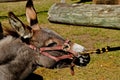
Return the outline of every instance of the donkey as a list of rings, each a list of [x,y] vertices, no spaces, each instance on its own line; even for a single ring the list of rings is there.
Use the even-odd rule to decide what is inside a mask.
[[[89,63],[90,59],[90,57],[88,54],[82,55],[78,53],[81,52],[85,50],[86,49],[82,46],[76,43],[74,43],[68,40],[63,39],[62,37],[53,31],[48,29],[39,27],[37,17],[36,11],[35,11],[32,0],[28,0],[26,6],[26,13],[27,19],[30,25],[31,26],[29,26],[25,24],[19,19],[17,18],[13,12],[9,12],[8,16],[9,20],[9,22],[14,30],[13,32],[10,31],[9,35],[0,40],[0,80],[23,80],[39,66],[42,66],[48,68],[60,68],[67,67],[71,65],[71,63],[80,66],[85,66]],[[14,32],[14,36],[13,34]]]
[[[85,48],[82,46],[76,43],[72,43],[72,42],[66,40],[60,36],[60,35],[53,31],[49,29],[40,27],[38,24],[38,21],[36,11],[34,7],[33,2],[32,0],[28,0],[26,6],[26,14],[27,20],[30,26],[31,27],[27,27],[27,29],[29,29],[29,33],[28,30],[20,31],[20,29],[23,27],[16,27],[17,25],[13,26],[15,25],[12,26],[21,37],[22,37],[23,41],[24,41],[35,49],[35,48],[40,49],[44,51],[42,52],[40,53],[42,53],[46,52],[51,55],[42,54],[40,57],[41,60],[39,60],[41,64],[41,66],[48,68],[52,68],[56,67],[61,68],[64,66],[58,64],[61,64],[59,63],[65,62],[65,63],[67,62],[68,63],[68,60],[66,60],[64,61],[64,57],[66,59],[68,59],[68,57],[71,61],[71,56],[69,55],[67,54],[72,53],[75,56],[72,56],[72,57],[76,56],[75,57],[79,58],[80,61],[79,61],[78,65],[81,66],[85,66],[89,63],[90,59],[90,56],[88,54],[82,55],[79,54],[79,52],[81,52],[85,51]],[[63,46],[68,48],[66,49],[65,47],[66,50],[64,50],[58,49],[60,50],[54,49],[52,50],[45,47],[60,48],[60,45],[63,45],[61,46],[62,48],[64,43],[65,45]],[[56,56],[56,57],[64,55],[65,54],[66,54],[68,55],[59,58],[63,58],[63,59],[61,59],[57,61],[55,57],[52,56]],[[19,22],[20,21],[23,26],[22,20],[21,22],[16,16],[16,20],[17,18]],[[9,23],[12,25],[11,23],[13,22]],[[44,47],[46,48],[42,48],[42,47]],[[67,51],[66,51],[67,49],[69,50]],[[69,66],[70,64],[70,63],[68,64]],[[51,57],[49,56],[52,55]],[[18,26],[20,26],[19,24]],[[62,62],[61,61],[62,60],[63,60]]]

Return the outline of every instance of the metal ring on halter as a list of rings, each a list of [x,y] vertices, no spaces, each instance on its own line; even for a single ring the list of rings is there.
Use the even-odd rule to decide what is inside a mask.
[[[67,43],[66,42],[63,46],[63,50],[65,51],[69,51],[70,49],[70,45]]]

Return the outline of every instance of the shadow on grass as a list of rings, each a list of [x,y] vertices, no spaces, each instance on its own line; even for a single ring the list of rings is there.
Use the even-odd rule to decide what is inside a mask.
[[[78,4],[83,3],[88,3],[93,1],[91,0],[80,0],[76,2],[74,2]],[[73,0],[73,1],[74,1],[75,0]]]
[[[6,16],[0,16],[0,19],[6,19],[8,17]]]
[[[37,12],[37,14],[47,13],[49,11],[47,10],[43,11]],[[9,17],[7,16],[0,16],[0,19],[7,19]],[[21,15],[17,15],[17,17],[22,17],[27,15],[25,14],[19,14]]]
[[[66,23],[60,22],[52,21],[51,22],[48,18],[49,22],[57,24],[72,25],[75,26],[81,26],[94,28],[98,28],[111,29],[116,30],[120,30],[120,28],[119,27],[115,27],[105,26],[100,26],[88,25],[82,25],[78,24]]]
[[[32,73],[24,80],[43,80],[43,77],[39,75]]]

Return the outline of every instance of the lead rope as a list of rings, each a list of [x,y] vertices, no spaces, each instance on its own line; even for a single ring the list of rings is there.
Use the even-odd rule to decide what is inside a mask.
[[[109,46],[99,49],[88,51],[81,52],[78,54],[101,54],[107,52],[120,50],[120,46],[116,47],[112,47]]]
[[[79,54],[83,55],[86,54],[101,54],[107,52],[120,50],[120,46],[116,47],[112,47],[108,46],[100,49],[97,49],[92,51],[88,51],[80,52]],[[70,66],[71,75],[72,75],[76,74],[74,73],[74,69],[75,65],[74,62],[76,58],[74,58]]]

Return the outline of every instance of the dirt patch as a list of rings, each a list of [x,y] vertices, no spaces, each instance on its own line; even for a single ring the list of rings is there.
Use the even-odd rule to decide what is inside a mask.
[[[95,43],[95,41],[90,38],[92,37],[88,34],[82,34],[84,35],[74,36],[72,37],[81,41],[80,42],[82,43],[83,47],[84,46],[88,49],[94,49],[94,47],[93,47]]]

